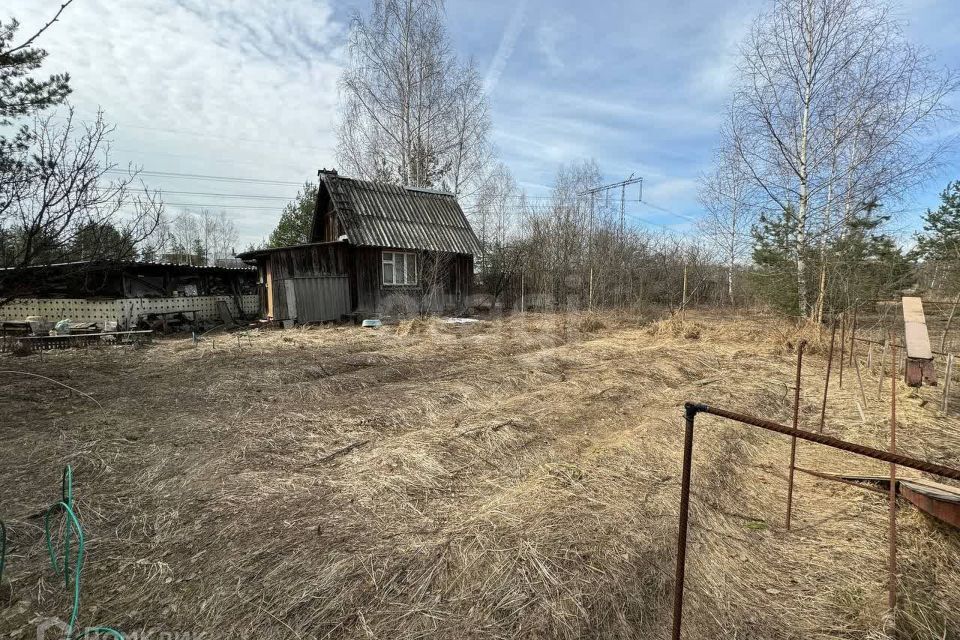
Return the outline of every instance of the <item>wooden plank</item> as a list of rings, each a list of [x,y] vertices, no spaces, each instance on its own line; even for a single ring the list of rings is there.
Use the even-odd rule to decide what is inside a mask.
[[[900,494],[918,508],[941,521],[960,529],[960,502],[953,501],[953,494],[940,492],[934,490],[926,489],[920,484],[900,482]]]
[[[918,508],[945,523],[960,528],[960,488],[916,477],[896,478],[896,488],[899,494]],[[824,478],[861,486],[873,490],[878,490],[870,484],[889,488],[891,478],[886,476],[835,474],[809,471],[797,469]]]
[[[55,341],[66,338],[85,338],[104,337],[111,336],[115,337],[120,336],[152,334],[153,330],[148,329],[144,330],[135,330],[111,332],[89,333],[39,336],[25,336],[15,338],[18,340],[37,341],[41,342],[46,341]]]
[[[265,263],[265,271],[266,279],[265,283],[266,291],[266,315],[269,319],[274,317],[274,307],[273,276],[273,256],[269,256]]]
[[[906,351],[908,358],[923,359],[933,359],[921,298],[913,297],[903,297],[903,314],[905,330]]]

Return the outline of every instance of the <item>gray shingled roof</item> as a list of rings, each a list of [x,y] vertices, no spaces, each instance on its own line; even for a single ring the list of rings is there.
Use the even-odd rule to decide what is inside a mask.
[[[370,182],[321,173],[321,182],[327,189],[338,217],[351,243],[360,246],[376,246],[403,249],[414,249],[479,255],[480,245],[454,195],[448,193]]]

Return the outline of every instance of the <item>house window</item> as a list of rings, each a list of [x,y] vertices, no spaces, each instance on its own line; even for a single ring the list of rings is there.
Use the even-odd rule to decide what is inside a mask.
[[[383,285],[417,285],[417,263],[416,254],[411,252],[402,252],[384,251],[382,255]]]

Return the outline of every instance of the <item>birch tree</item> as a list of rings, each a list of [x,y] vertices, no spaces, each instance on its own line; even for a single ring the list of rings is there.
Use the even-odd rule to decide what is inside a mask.
[[[754,185],[744,171],[740,157],[729,149],[718,153],[713,171],[702,177],[698,196],[705,212],[699,223],[700,229],[713,244],[722,258],[726,272],[726,287],[728,302],[735,305],[735,290],[734,275],[738,263],[746,258],[751,245],[751,231],[755,222]]]
[[[736,152],[746,175],[772,205],[789,212],[792,260],[795,266],[796,308],[802,314],[815,316],[823,301],[826,285],[825,255],[821,256],[820,281],[810,287],[811,232],[821,239],[850,226],[851,217],[876,206],[877,200],[892,201],[929,176],[947,147],[936,137],[937,127],[951,113],[945,98],[956,89],[956,75],[934,69],[930,57],[905,41],[902,30],[885,5],[869,0],[776,0],[771,10],[757,18],[741,49],[740,77],[731,108],[733,124],[724,135],[724,145]]]
[[[462,64],[453,53],[444,22],[444,4],[442,0],[374,0],[372,12],[366,19],[358,17],[353,20],[349,46],[349,64],[341,79],[341,119],[339,124],[337,154],[340,166],[346,173],[367,179],[421,187],[440,187],[459,195],[474,190],[484,171],[484,163],[489,154],[489,116],[480,78],[472,63]]]

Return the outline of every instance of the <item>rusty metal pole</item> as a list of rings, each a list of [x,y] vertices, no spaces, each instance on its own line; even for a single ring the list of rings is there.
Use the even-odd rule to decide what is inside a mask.
[[[839,367],[838,384],[840,389],[842,389],[843,381],[843,376],[845,353],[846,326],[847,324],[845,311],[841,316],[841,331],[840,346]]]
[[[797,429],[758,417],[700,403],[687,402],[684,406],[695,412],[713,415],[788,436],[830,447],[883,462],[891,463],[926,473],[930,473],[954,480],[960,481],[960,469],[918,459],[905,455],[891,453],[887,450],[879,449],[806,430]]]
[[[679,640],[683,613],[683,587],[685,575],[687,552],[687,524],[689,520],[690,500],[690,476],[693,463],[693,426],[697,413],[704,413],[805,440],[883,462],[889,462],[891,466],[898,465],[960,481],[960,470],[942,465],[855,443],[801,429],[796,429],[754,416],[694,402],[688,402],[683,405],[686,419],[686,429],[683,442],[683,472],[680,482],[680,530],[677,536],[677,570],[674,580],[673,605],[673,640]]]
[[[685,407],[685,429],[682,470],[680,508],[675,581],[672,640],[680,640],[681,634],[685,572],[690,489],[691,479],[694,422],[697,410],[694,405],[687,403]]]
[[[677,557],[675,583],[672,640],[681,639],[682,602],[685,573],[685,565],[694,425],[696,413],[705,413],[844,451],[876,460],[960,481],[960,470],[879,449],[874,448],[806,430],[796,429],[761,418],[699,403],[685,402],[686,427],[684,445]]]
[[[888,605],[892,622],[895,629],[896,621],[897,589],[897,538],[896,505],[897,486],[896,475],[896,464],[891,461],[890,466],[889,501],[889,582]],[[891,392],[890,453],[896,454],[896,393],[897,371],[896,367],[897,357],[897,346],[895,334],[891,331],[890,337],[891,355],[893,365],[891,375]]]
[[[854,363],[854,356],[855,348],[854,350],[856,336],[857,322],[857,309],[855,306],[853,313],[851,323],[851,329],[849,353],[849,358],[848,365],[852,367]]]
[[[797,441],[796,437],[791,437],[791,443],[790,460],[788,474],[787,505],[786,510],[786,528],[789,532],[791,525],[793,494]],[[801,340],[798,344],[798,351],[796,371],[794,406],[792,426],[794,429],[798,429],[798,424],[801,382],[802,362],[803,352],[806,345],[806,340]]]
[[[819,430],[822,434],[824,428],[825,416],[832,362],[836,332],[837,319],[835,315],[832,322],[830,347],[828,351],[828,358],[823,398]]]

